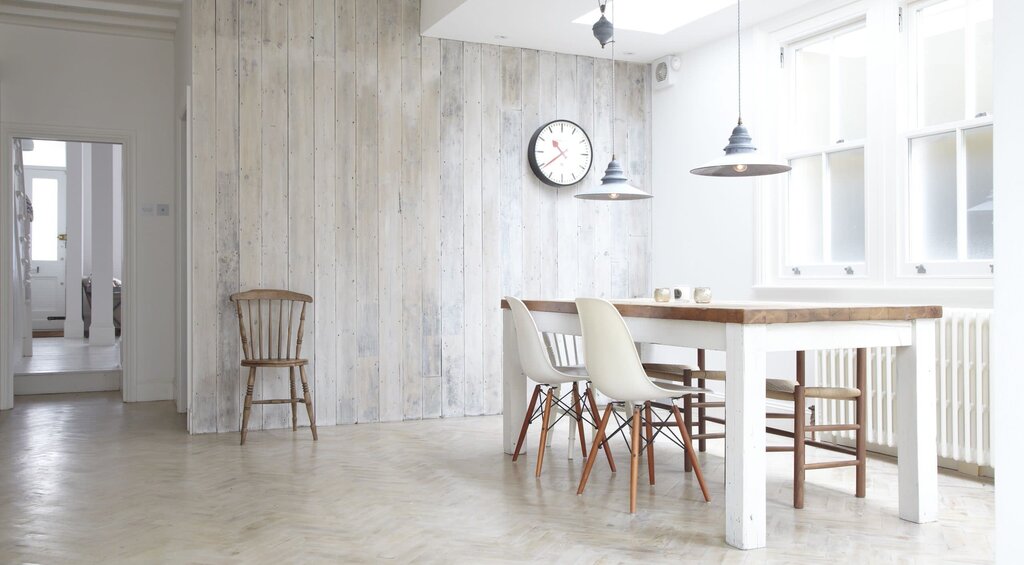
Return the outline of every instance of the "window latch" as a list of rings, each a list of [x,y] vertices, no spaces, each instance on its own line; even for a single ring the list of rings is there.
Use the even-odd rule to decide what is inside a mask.
[[[919,264],[915,266],[915,267],[917,274],[926,274],[927,270],[923,264]]]
[[[994,264],[990,264],[989,266],[991,275],[992,274],[994,274]]]
[[[844,138],[840,138],[835,142],[838,146],[838,144],[842,144],[846,141],[845,140]]]
[[[844,272],[848,275],[853,275],[854,273],[854,271],[852,267],[851,266],[847,266],[845,267],[844,268]]]
[[[981,118],[986,117],[988,116],[988,112],[984,111],[982,112],[980,112],[975,115],[975,118]]]
[[[801,275],[801,272],[799,268],[797,267],[793,267],[791,270],[794,275]]]

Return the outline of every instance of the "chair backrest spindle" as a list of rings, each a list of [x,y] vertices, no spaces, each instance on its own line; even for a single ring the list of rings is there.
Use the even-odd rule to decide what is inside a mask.
[[[233,294],[230,298],[235,303],[244,358],[248,360],[279,360],[298,359],[301,354],[301,346],[303,337],[306,306],[313,298],[304,294],[284,290],[264,289],[256,289]],[[301,303],[297,329],[294,325],[296,303]]]

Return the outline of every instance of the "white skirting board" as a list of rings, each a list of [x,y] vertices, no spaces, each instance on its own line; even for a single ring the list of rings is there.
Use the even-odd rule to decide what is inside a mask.
[[[15,396],[22,395],[116,391],[121,389],[122,374],[120,370],[114,371],[72,372],[14,375],[14,392]]]

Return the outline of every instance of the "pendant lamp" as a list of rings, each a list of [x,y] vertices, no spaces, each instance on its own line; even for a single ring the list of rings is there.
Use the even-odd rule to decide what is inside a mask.
[[[623,168],[615,156],[615,124],[616,112],[614,91],[615,87],[615,45],[613,24],[604,17],[604,3],[600,6],[602,14],[601,18],[594,26],[594,33],[603,47],[608,43],[612,43],[612,68],[611,81],[613,94],[612,99],[612,157],[601,180],[601,185],[590,185],[579,192],[574,196],[580,199],[609,201],[650,199],[652,195],[630,184]],[[601,36],[597,35],[599,23],[603,27],[606,33]]]
[[[741,86],[742,74],[740,43],[741,31],[740,6],[741,0],[737,0],[737,51],[738,85],[737,99],[738,103],[738,121],[729,138],[729,143],[724,149],[725,155],[691,170],[691,174],[706,176],[729,177],[746,177],[770,175],[787,172],[792,168],[788,165],[774,162],[759,154],[753,143],[750,135],[742,120]]]

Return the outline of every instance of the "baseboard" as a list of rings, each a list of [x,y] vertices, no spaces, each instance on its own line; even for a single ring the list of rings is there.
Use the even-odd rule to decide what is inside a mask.
[[[27,395],[112,391],[121,390],[121,370],[116,371],[44,373],[36,374],[14,375],[14,392],[16,396]]]

